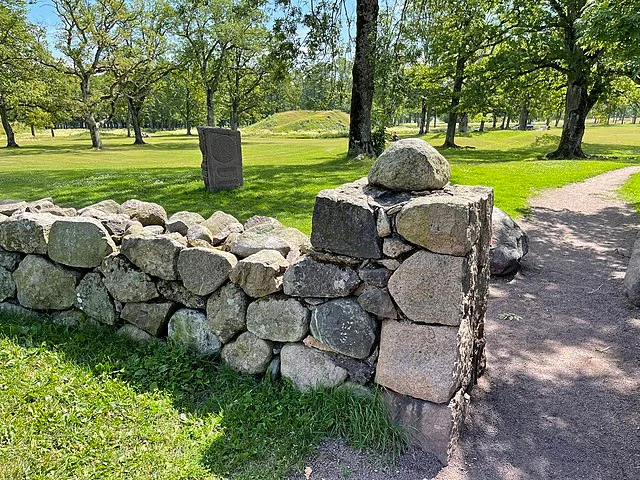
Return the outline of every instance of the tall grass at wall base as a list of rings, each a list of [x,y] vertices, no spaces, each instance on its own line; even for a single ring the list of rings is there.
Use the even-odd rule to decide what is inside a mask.
[[[390,426],[379,394],[357,398],[344,389],[322,390],[301,394],[287,382],[240,375],[212,361],[192,354],[179,346],[161,343],[138,344],[116,335],[110,328],[94,326],[68,327],[0,313],[0,478],[111,479],[204,479],[225,477],[243,479],[280,479],[293,467],[302,465],[303,458],[325,437],[340,437],[359,448],[375,449],[391,460],[404,446],[403,434]]]

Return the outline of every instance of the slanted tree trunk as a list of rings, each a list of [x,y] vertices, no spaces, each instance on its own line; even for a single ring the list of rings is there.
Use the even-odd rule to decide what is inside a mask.
[[[505,115],[502,120],[500,128],[502,130],[506,129],[505,128],[507,116]]]
[[[52,139],[53,138],[55,138],[55,134],[54,127],[50,127],[50,131]]]
[[[425,130],[429,128],[427,124],[429,119],[427,117],[427,108],[426,99],[422,97],[421,106],[421,110],[419,120],[419,135],[423,135],[427,132]]]
[[[505,128],[507,129],[510,129],[510,125],[511,119],[510,115],[508,113],[506,120],[506,124]]]
[[[357,0],[356,27],[356,46],[352,74],[352,89],[350,113],[350,129],[349,134],[348,157],[354,157],[361,154],[375,156],[371,127],[371,118],[374,89],[375,46],[377,35],[377,21],[379,8],[378,0]]]
[[[449,115],[445,140],[443,147],[446,148],[457,148],[455,141],[456,125],[458,112],[464,80],[464,74],[466,65],[466,61],[463,57],[459,55],[456,62],[456,66],[450,106],[448,114]]]
[[[436,128],[437,126],[437,112],[435,109],[433,112],[433,127]]]
[[[15,139],[15,134],[8,119],[6,105],[0,100],[0,117],[2,124],[4,130],[7,138],[7,143],[6,147],[11,148],[20,148]]]
[[[32,137],[35,137],[36,135],[35,128],[33,124],[31,124],[30,127]]]
[[[206,99],[207,121],[207,125],[211,127],[216,127],[215,120],[215,114],[213,101],[214,93],[213,89],[210,87],[206,87]]]
[[[430,107],[427,112],[426,119],[425,130],[425,134],[428,134],[430,131],[430,119],[433,111]]]
[[[637,114],[635,111],[632,117],[632,124],[634,124],[635,125],[637,121]]]
[[[518,129],[519,130],[524,131],[526,130],[527,122],[529,114],[528,106],[526,102],[523,102],[521,105],[519,118]]]
[[[138,98],[134,99],[132,96],[127,96],[127,100],[131,121],[133,127],[135,139],[134,141],[134,145],[144,145],[145,143],[143,139],[142,134],[140,123],[140,112],[144,103],[145,97]]]
[[[88,114],[86,118],[86,123],[91,137],[92,147],[97,150],[101,150],[103,146],[99,130],[99,126],[92,114]]]

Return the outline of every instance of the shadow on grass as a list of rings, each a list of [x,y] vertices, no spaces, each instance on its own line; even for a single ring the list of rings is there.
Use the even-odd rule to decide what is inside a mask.
[[[0,313],[0,336],[23,348],[32,349],[35,356],[43,348],[62,353],[65,360],[97,377],[106,377],[126,383],[139,393],[152,392],[168,395],[177,410],[200,419],[210,426],[200,431],[202,448],[200,461],[212,474],[240,479],[267,478],[282,478],[293,466],[300,466],[303,459],[324,437],[343,437],[356,447],[379,449],[379,453],[391,460],[403,445],[400,434],[389,426],[379,396],[355,397],[346,390],[298,392],[289,383],[240,375],[221,365],[190,353],[183,348],[158,342],[143,344],[133,342],[117,335],[107,327],[87,326],[73,328],[24,318],[19,319]],[[118,401],[114,395],[115,409]]]

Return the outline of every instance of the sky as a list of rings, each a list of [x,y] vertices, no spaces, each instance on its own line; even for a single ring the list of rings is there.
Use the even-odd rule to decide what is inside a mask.
[[[35,0],[35,3],[29,4],[28,7],[29,11],[28,14],[28,18],[31,22],[42,26],[46,29],[47,35],[47,40],[51,48],[54,48],[55,40],[55,28],[57,21],[56,13],[52,3],[50,0]]]

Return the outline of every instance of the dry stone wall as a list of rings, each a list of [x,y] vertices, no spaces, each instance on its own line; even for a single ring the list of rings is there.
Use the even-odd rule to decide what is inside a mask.
[[[121,205],[109,200],[78,210],[56,206],[49,198],[34,202],[0,201],[0,309],[18,312],[33,312],[67,324],[89,322],[116,326],[118,333],[141,341],[166,340],[185,344],[200,354],[217,357],[240,373],[286,377],[301,390],[344,385],[381,386],[393,420],[406,428],[412,441],[447,462],[474,383],[484,368],[484,325],[487,301],[492,202],[492,189],[449,185],[449,165],[439,153],[420,140],[399,141],[376,161],[369,177],[317,194],[311,238],[268,217],[252,217],[243,224],[230,215],[218,211],[208,218],[192,212],[179,212],[169,217],[160,205],[130,199]]]

